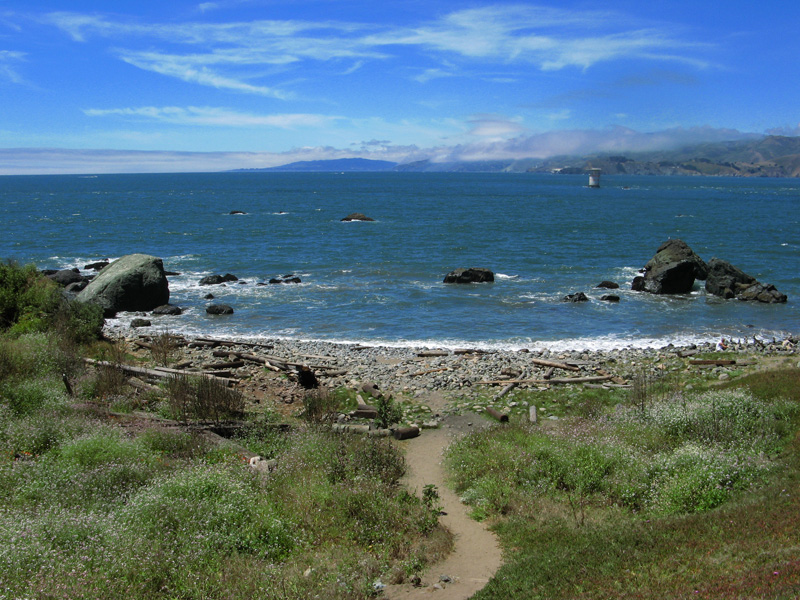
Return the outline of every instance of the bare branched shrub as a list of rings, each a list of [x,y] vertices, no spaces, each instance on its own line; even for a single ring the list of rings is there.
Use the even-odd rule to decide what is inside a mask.
[[[194,387],[188,376],[184,375],[176,375],[167,379],[167,393],[170,412],[174,419],[184,422],[188,421],[192,410],[194,391]]]
[[[229,388],[225,382],[213,377],[203,377],[198,380],[197,385],[196,402],[194,411],[197,418],[203,420],[209,419],[218,422],[230,418],[240,416],[244,410],[244,396],[237,390]]]
[[[94,395],[99,398],[109,398],[123,394],[127,384],[127,378],[124,372],[118,367],[124,363],[125,351],[125,346],[121,343],[113,343],[104,351],[102,358],[111,365],[104,367],[98,367],[96,373],[94,389]]]
[[[167,385],[168,399],[171,413],[176,420],[187,421],[191,418],[201,420],[219,422],[229,418],[241,416],[244,410],[244,397],[239,391],[228,388],[225,382],[215,378],[207,377],[201,377],[193,379],[186,375],[179,375],[169,379]]]
[[[179,345],[175,336],[166,331],[153,336],[150,349],[153,360],[159,365],[166,366],[171,362],[178,353],[179,349]]]
[[[305,419],[312,423],[319,423],[330,422],[334,420],[339,409],[340,403],[338,398],[332,394],[325,388],[317,388],[307,391],[303,398],[304,410],[303,415]]]

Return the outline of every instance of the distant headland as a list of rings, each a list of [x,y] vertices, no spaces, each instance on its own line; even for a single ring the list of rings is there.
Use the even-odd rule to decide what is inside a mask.
[[[655,175],[689,175],[755,177],[800,177],[800,137],[774,136],[753,139],[690,145],[674,150],[643,152],[628,152],[599,153],[586,156],[561,156],[546,158],[437,162],[429,159],[406,163],[360,158],[348,158],[294,162],[280,166],[258,169],[237,169],[237,171],[306,172],[521,172],[571,174],[583,174],[588,168],[601,168],[604,174]]]

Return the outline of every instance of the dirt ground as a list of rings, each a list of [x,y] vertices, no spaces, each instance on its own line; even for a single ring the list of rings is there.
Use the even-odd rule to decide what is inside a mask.
[[[469,598],[482,588],[502,565],[502,553],[496,537],[484,524],[473,520],[468,515],[468,508],[460,502],[459,497],[447,486],[441,455],[454,438],[470,431],[491,426],[491,422],[477,414],[447,416],[439,429],[424,430],[420,436],[400,443],[405,451],[408,472],[405,478],[405,484],[420,496],[425,485],[432,484],[436,486],[444,513],[439,521],[455,535],[454,551],[443,560],[430,568],[417,586],[411,584],[391,585],[384,590],[384,597],[390,600],[421,598],[434,598],[440,600],[463,600]],[[433,397],[425,400],[435,412],[440,398]]]

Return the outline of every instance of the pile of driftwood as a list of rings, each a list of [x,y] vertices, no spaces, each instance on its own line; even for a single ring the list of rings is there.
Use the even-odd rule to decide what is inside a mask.
[[[594,375],[584,376],[552,377],[557,369],[570,372],[580,372],[582,363],[576,362],[557,362],[528,356],[527,361],[537,366],[546,367],[544,374],[538,378],[521,378],[521,371],[514,369],[504,369],[501,374],[502,378],[491,380],[478,381],[477,384],[488,385],[504,385],[499,393],[495,395],[495,399],[501,398],[521,384],[525,384],[541,386],[547,386],[557,384],[599,384],[617,386],[627,386],[627,382],[623,379],[608,373],[598,368],[594,369]]]
[[[96,361],[88,361],[99,366],[116,367],[135,376],[144,376],[149,379],[167,378],[179,374],[212,377],[223,380],[228,385],[234,385],[236,381],[236,370],[248,364],[256,364],[274,372],[285,373],[300,384],[303,388],[312,389],[320,386],[317,376],[334,377],[344,375],[346,371],[326,365],[309,364],[307,360],[326,360],[331,357],[304,355],[291,360],[258,351],[273,349],[271,345],[248,342],[205,338],[198,338],[190,340],[172,335],[169,341],[175,347],[206,348],[212,349],[212,356],[221,360],[214,362],[207,362],[196,368],[191,361],[177,364],[170,368],[156,366],[151,368],[133,367]],[[153,351],[157,350],[158,340],[141,338],[132,341],[133,345]],[[243,347],[254,349],[249,352],[238,349]]]

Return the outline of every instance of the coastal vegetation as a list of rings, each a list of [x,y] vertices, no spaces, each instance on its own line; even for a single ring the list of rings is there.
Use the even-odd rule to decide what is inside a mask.
[[[114,369],[84,370],[82,355],[121,361],[131,358],[118,345],[87,335],[85,307],[62,303],[34,269],[7,264],[2,271],[3,328],[0,347],[0,597],[74,598],[363,598],[375,596],[384,584],[403,581],[450,548],[451,537],[439,527],[436,508],[398,485],[406,467],[401,452],[387,440],[334,434],[315,423],[279,427],[270,413],[251,420],[230,443],[212,443],[197,430],[163,421],[158,412],[167,412],[187,423],[207,418],[217,422],[241,410],[240,398],[206,379],[173,379],[160,402],[154,394],[137,396]],[[250,448],[281,463],[271,474],[247,467]],[[150,409],[151,418],[137,417],[138,409]]]
[[[795,598],[800,587],[800,557],[797,546],[800,475],[798,423],[800,412],[800,370],[793,367],[749,374],[723,384],[688,390],[677,386],[623,399],[604,393],[584,400],[569,398],[574,408],[557,420],[534,426],[517,417],[511,424],[468,436],[450,448],[447,458],[454,486],[476,518],[490,520],[504,545],[508,562],[475,598],[609,598],[614,597]]]
[[[409,582],[452,549],[453,537],[439,525],[440,500],[433,485],[411,494],[400,482],[407,468],[401,449],[390,439],[331,432],[334,416],[359,404],[359,393],[351,389],[309,389],[299,408],[281,411],[266,402],[254,403],[219,379],[174,375],[155,385],[131,382],[117,366],[175,365],[180,352],[168,331],[153,337],[147,351],[134,353],[127,344],[102,338],[102,315],[90,305],[72,303],[33,268],[5,262],[0,273],[0,598],[379,598],[385,584]],[[768,369],[688,370],[684,358],[673,353],[650,365],[646,354],[619,370],[633,387],[552,386],[547,390],[517,388],[504,395],[454,399],[453,411],[497,409],[510,420],[464,435],[445,454],[451,482],[475,518],[489,524],[500,537],[507,563],[475,598],[792,598],[800,592],[800,550],[797,543],[800,509],[800,374],[795,358],[772,361]],[[392,400],[387,394],[376,402],[382,426],[431,416],[413,397]],[[692,354],[697,361],[735,358],[735,354]],[[87,356],[110,367],[86,368]],[[267,467],[253,469],[250,459],[257,455]]]

